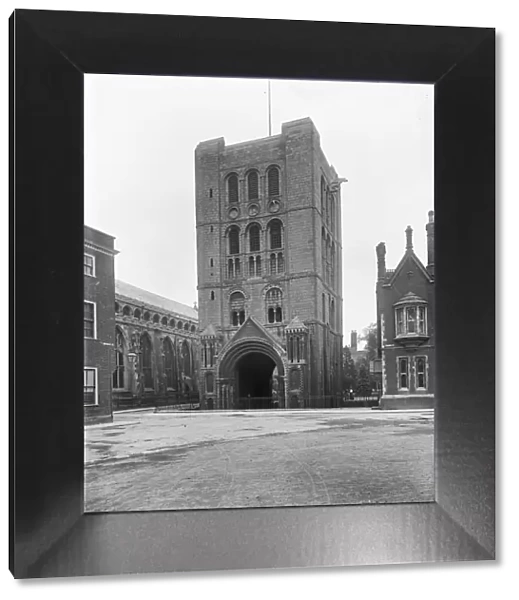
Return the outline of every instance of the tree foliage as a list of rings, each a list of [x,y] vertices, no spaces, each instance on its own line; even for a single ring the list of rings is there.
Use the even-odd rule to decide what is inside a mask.
[[[343,390],[347,392],[350,390],[355,390],[357,383],[357,369],[354,361],[351,355],[350,349],[346,346],[343,351]]]
[[[357,395],[361,397],[369,397],[372,391],[372,387],[368,368],[364,360],[360,365],[358,373]]]
[[[372,361],[376,359],[378,355],[378,346],[377,323],[372,323],[364,328],[359,338],[366,343],[365,348],[367,351],[367,360]]]

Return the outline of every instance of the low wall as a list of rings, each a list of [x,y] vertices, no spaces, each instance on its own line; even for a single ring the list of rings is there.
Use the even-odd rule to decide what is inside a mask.
[[[408,396],[394,397],[396,396],[386,397],[382,396],[380,402],[380,408],[383,410],[389,410],[422,409],[433,409],[435,400],[434,397],[417,395],[415,396]]]

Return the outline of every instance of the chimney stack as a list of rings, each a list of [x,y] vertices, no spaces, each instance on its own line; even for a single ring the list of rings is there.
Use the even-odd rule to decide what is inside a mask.
[[[376,246],[377,263],[378,281],[386,279],[386,264],[385,260],[386,250],[385,242],[381,242]]]
[[[427,253],[428,257],[427,266],[427,270],[434,276],[434,212],[432,209],[428,214],[429,221],[426,225],[427,239]]]
[[[357,331],[353,330],[351,332],[351,341],[350,343],[351,351],[356,352],[357,350]]]
[[[406,251],[410,251],[413,250],[413,230],[410,225],[408,225],[405,231],[406,235]]]

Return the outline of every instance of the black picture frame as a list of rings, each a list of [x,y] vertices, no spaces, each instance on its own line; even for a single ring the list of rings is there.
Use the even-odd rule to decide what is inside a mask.
[[[331,566],[495,559],[495,29],[49,11],[17,10],[10,16],[10,357],[10,571],[18,578],[233,569]],[[109,73],[323,79],[431,83],[435,90],[435,171],[437,390],[435,435],[436,503],[423,504],[83,514],[82,296],[83,210],[83,73]],[[39,352],[28,373],[24,353],[37,319]]]

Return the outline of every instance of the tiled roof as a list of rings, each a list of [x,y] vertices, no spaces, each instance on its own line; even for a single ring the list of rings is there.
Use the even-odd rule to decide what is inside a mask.
[[[116,295],[120,295],[135,300],[136,302],[151,306],[164,311],[188,318],[198,322],[198,313],[194,308],[167,298],[157,295],[127,283],[116,279],[115,284],[115,289]]]

